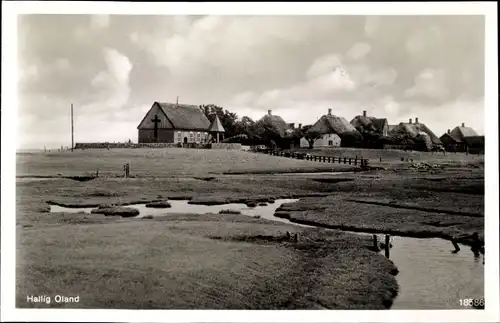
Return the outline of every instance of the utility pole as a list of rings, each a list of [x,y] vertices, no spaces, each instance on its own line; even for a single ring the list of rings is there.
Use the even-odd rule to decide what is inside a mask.
[[[71,104],[71,150],[73,153],[74,143],[74,130],[73,113],[73,104]]]
[[[177,96],[176,104],[178,105],[179,100],[179,96]]]

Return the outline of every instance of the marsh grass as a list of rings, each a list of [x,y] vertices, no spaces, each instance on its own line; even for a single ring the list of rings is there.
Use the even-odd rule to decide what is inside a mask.
[[[184,215],[173,215],[172,219],[143,221],[136,220],[98,225],[80,225],[26,229],[19,232],[20,250],[17,272],[18,307],[48,307],[162,309],[280,309],[319,308],[346,309],[350,308],[381,309],[386,308],[397,291],[397,284],[391,272],[393,266],[390,261],[366,249],[367,242],[358,237],[340,234],[317,242],[314,237],[317,233],[299,243],[260,243],[258,237],[280,237],[285,231],[302,232],[301,236],[309,235],[296,228],[247,217],[239,217],[239,222],[232,222],[233,216],[205,215],[195,221]],[[62,292],[69,295],[80,295],[80,303],[67,305],[26,303],[26,295],[54,295]],[[338,285],[337,277],[343,276],[343,285]],[[217,235],[222,239],[210,239]],[[355,271],[351,268],[362,268]],[[365,295],[362,299],[361,290]]]

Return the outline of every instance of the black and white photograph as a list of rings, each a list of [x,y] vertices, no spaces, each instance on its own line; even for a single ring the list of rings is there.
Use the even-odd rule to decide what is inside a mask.
[[[385,11],[383,4],[352,3],[346,7],[303,3],[303,11],[293,4],[254,4],[248,4],[200,3],[166,4],[164,9],[151,3],[83,3],[59,2],[47,7],[10,4],[10,29],[2,32],[2,319],[41,319],[83,319],[90,310],[117,310],[110,320],[136,322],[217,322],[217,313],[224,313],[225,322],[279,322],[281,312],[285,321],[446,321],[498,322],[498,67],[496,3],[458,3],[441,4],[436,13],[406,9]],[[213,317],[201,312],[190,318],[191,310],[217,310]],[[169,317],[170,310],[188,310],[181,315]]]

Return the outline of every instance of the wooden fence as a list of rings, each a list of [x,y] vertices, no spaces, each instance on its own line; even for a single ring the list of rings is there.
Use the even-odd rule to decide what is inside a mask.
[[[320,156],[308,154],[300,153],[294,153],[279,151],[275,151],[271,150],[266,153],[275,156],[300,159],[303,159],[313,161],[327,163],[334,163],[336,162],[340,164],[358,165],[358,164],[362,167],[368,167],[368,159],[358,158],[359,157],[352,158],[342,157],[324,156]]]

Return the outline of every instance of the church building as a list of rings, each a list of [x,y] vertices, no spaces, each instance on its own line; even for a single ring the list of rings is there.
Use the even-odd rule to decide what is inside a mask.
[[[209,134],[211,123],[200,108],[194,105],[154,102],[152,106],[138,126],[138,143],[207,143],[211,138]]]

